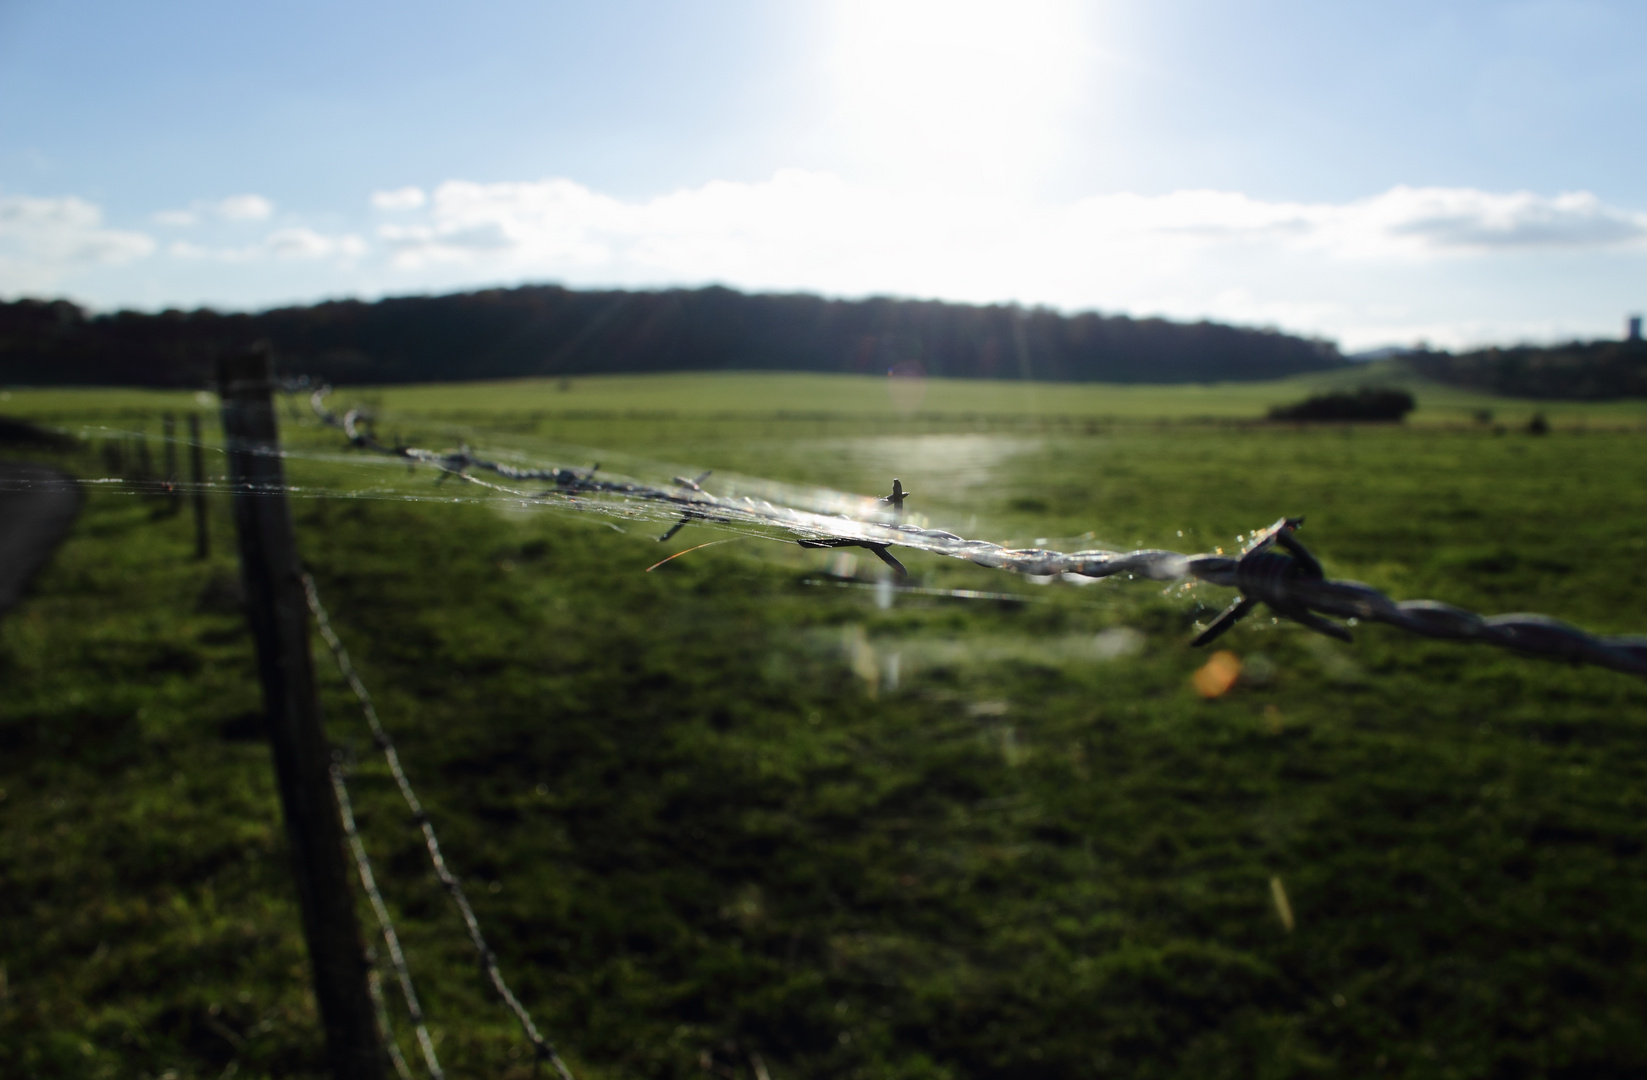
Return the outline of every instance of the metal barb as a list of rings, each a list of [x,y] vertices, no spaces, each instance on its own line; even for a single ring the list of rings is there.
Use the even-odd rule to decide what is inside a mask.
[[[904,491],[900,479],[894,478],[892,482],[893,486],[891,494],[880,498],[878,503],[892,507],[895,513],[901,516],[903,512],[903,504],[907,497],[912,493]]]
[[[1194,639],[1192,646],[1200,647],[1211,643],[1263,602],[1279,615],[1323,634],[1345,641],[1351,640],[1348,630],[1311,612],[1295,594],[1295,585],[1325,581],[1323,567],[1294,535],[1304,521],[1300,518],[1283,518],[1253,537],[1235,565],[1234,582],[1241,595],[1210,626]],[[1281,546],[1288,554],[1278,554],[1271,549]]]
[[[803,538],[796,541],[799,546],[810,549],[829,549],[857,547],[869,550],[890,567],[901,581],[907,579],[908,572],[901,562],[888,551],[889,544],[846,538]]]
[[[672,478],[673,483],[701,495],[703,491],[701,483],[712,474],[712,470],[706,470],[693,479],[682,476],[676,476]],[[697,516],[693,513],[688,512],[663,535],[657,538],[659,542],[666,542],[674,536]]]

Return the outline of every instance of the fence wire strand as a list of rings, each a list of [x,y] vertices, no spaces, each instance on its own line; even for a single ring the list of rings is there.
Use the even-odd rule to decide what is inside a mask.
[[[360,880],[376,916],[392,968],[398,981],[428,1071],[433,1080],[444,1080],[445,1075],[439,1063],[412,980],[409,968],[390,914],[375,879],[366,850],[357,829],[341,763],[334,761],[330,768],[331,781],[337,800],[346,838],[349,842]],[[409,1072],[390,1031],[386,1008],[381,1015],[384,1037],[392,1058],[398,1058],[397,1071],[409,1080]],[[380,988],[375,994],[381,1003]]]
[[[393,1032],[393,1028],[382,991],[382,981],[377,965],[375,950],[368,949],[368,990],[383,1038],[386,1052],[400,1080],[412,1080],[412,1074]]]
[[[671,489],[620,479],[597,478],[595,469],[522,468],[477,457],[467,449],[439,451],[381,443],[372,432],[369,415],[357,409],[338,416],[324,405],[329,386],[313,389],[310,406],[323,423],[341,430],[354,447],[431,466],[440,472],[523,498],[612,499],[652,504],[680,517],[664,539],[693,522],[767,532],[809,548],[865,547],[904,577],[904,568],[887,549],[898,546],[966,560],[981,566],[1035,576],[1070,574],[1094,579],[1124,574],[1160,581],[1190,578],[1237,590],[1237,600],[1195,640],[1197,645],[1208,644],[1261,602],[1277,615],[1341,640],[1349,640],[1349,631],[1329,617],[1381,623],[1419,636],[1492,645],[1529,654],[1647,676],[1647,635],[1601,636],[1541,614],[1521,613],[1485,616],[1434,600],[1396,601],[1363,582],[1327,579],[1319,563],[1294,536],[1303,518],[1284,518],[1253,536],[1239,555],[1185,554],[1156,548],[1136,551],[1019,549],[901,522],[904,493],[896,480],[892,496],[862,502],[868,510],[856,517],[806,511],[760,499],[720,497],[705,491],[697,480],[677,477]],[[476,478],[473,471],[485,471],[509,482],[548,482],[548,491],[522,491]]]
[[[462,918],[485,973],[499,997],[516,1018],[539,1060],[549,1062],[562,1080],[574,1080],[573,1075],[556,1048],[538,1030],[529,1013],[505,981],[494,953],[486,943],[476,916],[457,877],[449,869],[429,815],[419,800],[401,763],[392,739],[382,724],[370,694],[354,669],[348,653],[334,629],[311,576],[304,573],[303,581],[308,603],[322,637],[330,649],[340,671],[360,703],[374,742],[383,753],[393,778],[422,833],[425,845],[438,880],[452,899]],[[431,1046],[427,1049],[432,1063]]]

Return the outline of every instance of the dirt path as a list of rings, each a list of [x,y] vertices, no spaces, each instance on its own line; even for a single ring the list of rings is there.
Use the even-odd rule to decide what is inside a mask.
[[[26,585],[66,535],[79,511],[82,499],[79,487],[71,476],[59,470],[33,463],[0,461],[0,615],[4,614],[22,598]]]

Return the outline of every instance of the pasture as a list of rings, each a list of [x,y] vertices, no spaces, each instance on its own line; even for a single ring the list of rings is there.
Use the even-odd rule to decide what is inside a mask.
[[[1190,681],[1207,656],[1186,643],[1228,594],[1138,581],[1039,585],[937,556],[908,555],[913,586],[1014,594],[994,601],[876,590],[874,560],[745,538],[647,566],[719,534],[697,525],[661,546],[653,528],[505,507],[419,472],[355,462],[337,432],[288,420],[299,544],[516,990],[582,1077],[704,1077],[860,1077],[1613,1076],[1647,1068],[1639,1027],[1647,1009],[1647,850],[1647,682],[1363,626],[1348,646],[1255,616],[1221,641],[1245,666],[1233,690],[1207,700]],[[895,474],[933,525],[1006,543],[1211,550],[1287,514],[1332,575],[1488,612],[1537,610],[1603,633],[1647,632],[1647,410],[1641,403],[1538,406],[1437,389],[1386,368],[1377,377],[1414,388],[1421,408],[1405,426],[1276,427],[1252,423],[1268,407],[1350,379],[1182,388],[928,382],[916,401],[884,380],[801,376],[667,376],[349,390],[405,441],[660,473],[703,469],[881,495]],[[214,556],[194,563],[189,518],[114,485],[92,486],[77,529],[0,633],[0,1065],[5,1076],[263,1077],[317,1074],[321,1053],[245,622],[238,609],[226,499],[213,498]],[[354,765],[351,793],[450,1076],[531,1076],[520,1033],[491,999],[346,689],[318,655],[329,732]],[[198,409],[216,435],[210,400],[176,392],[12,391],[0,411],[65,426],[157,431],[160,411]],[[90,452],[52,459],[94,478],[104,465]],[[1523,431],[1536,408],[1555,428],[1542,438]]]

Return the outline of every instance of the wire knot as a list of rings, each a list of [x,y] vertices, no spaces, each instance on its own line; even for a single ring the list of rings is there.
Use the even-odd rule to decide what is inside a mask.
[[[1192,642],[1197,647],[1211,643],[1262,602],[1278,615],[1339,640],[1350,641],[1350,634],[1344,627],[1311,612],[1308,600],[1298,595],[1298,585],[1315,585],[1325,581],[1324,571],[1320,563],[1293,534],[1303,525],[1303,518],[1282,518],[1268,528],[1255,535],[1234,565],[1233,582],[1241,595]],[[1278,545],[1285,553],[1274,551]]]

